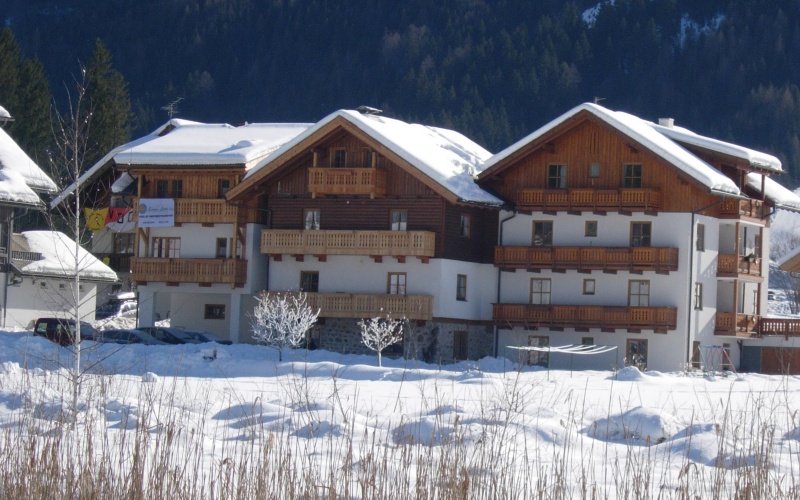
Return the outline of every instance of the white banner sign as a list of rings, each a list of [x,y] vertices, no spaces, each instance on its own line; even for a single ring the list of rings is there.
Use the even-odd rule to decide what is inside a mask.
[[[138,227],[174,227],[174,199],[140,199],[138,209]]]

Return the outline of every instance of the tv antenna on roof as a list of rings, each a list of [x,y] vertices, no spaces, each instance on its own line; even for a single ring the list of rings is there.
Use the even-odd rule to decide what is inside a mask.
[[[180,101],[184,100],[182,97],[178,97],[178,98],[166,105],[161,107],[162,110],[166,111],[170,119],[172,119],[174,115],[178,114],[178,109],[177,107]]]
[[[607,99],[603,97],[599,97],[595,96],[594,99],[594,104],[598,104],[601,101]]]

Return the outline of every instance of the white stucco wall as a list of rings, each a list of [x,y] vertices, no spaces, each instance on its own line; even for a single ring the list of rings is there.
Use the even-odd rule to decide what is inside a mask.
[[[216,224],[212,227],[205,227],[200,224],[185,224],[179,227],[167,227],[151,228],[150,238],[152,246],[152,239],[156,237],[181,238],[180,258],[216,258],[216,238],[230,239],[234,236],[232,224]],[[144,257],[147,253],[141,240],[138,256]],[[229,247],[228,250],[229,256],[233,250]]]
[[[70,317],[74,316],[72,293],[73,282],[48,278],[38,278],[24,277],[22,283],[7,287],[5,319],[5,327],[14,327],[27,328],[32,321],[40,317]],[[84,321],[94,321],[95,305],[95,298],[97,291],[96,283],[85,281],[81,285],[79,314]],[[6,274],[0,274],[4,279]]]

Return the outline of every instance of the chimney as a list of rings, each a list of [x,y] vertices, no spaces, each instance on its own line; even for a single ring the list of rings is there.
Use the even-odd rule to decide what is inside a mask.
[[[659,125],[669,128],[673,128],[674,123],[674,119],[672,118],[659,118]]]

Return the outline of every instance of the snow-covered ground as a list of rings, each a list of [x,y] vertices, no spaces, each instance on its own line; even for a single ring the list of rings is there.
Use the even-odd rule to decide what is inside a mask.
[[[223,475],[235,482],[266,474],[271,485],[279,463],[298,470],[292,480],[317,497],[325,497],[336,482],[336,497],[373,498],[446,497],[444,487],[467,488],[467,498],[575,498],[594,493],[596,498],[696,498],[731,498],[744,487],[772,498],[796,498],[800,484],[800,377],[642,372],[630,367],[617,372],[555,371],[516,366],[507,360],[492,358],[443,366],[387,358],[380,369],[375,357],[300,350],[287,351],[281,363],[274,349],[251,345],[118,346],[84,343],[83,366],[91,367],[83,378],[78,406],[73,409],[67,368],[72,362],[69,350],[26,332],[0,332],[0,459],[18,444],[68,435],[93,436],[113,469],[123,472],[135,462],[137,437],[144,431],[152,448],[171,443],[175,464],[164,466],[168,477],[205,486],[191,495],[225,497]],[[276,442],[280,453],[264,460],[275,468],[256,469],[255,465]],[[269,496],[287,498],[296,494],[282,482]],[[81,446],[69,446],[66,453],[80,455],[86,452]],[[147,466],[156,469],[160,455],[154,452]]]

